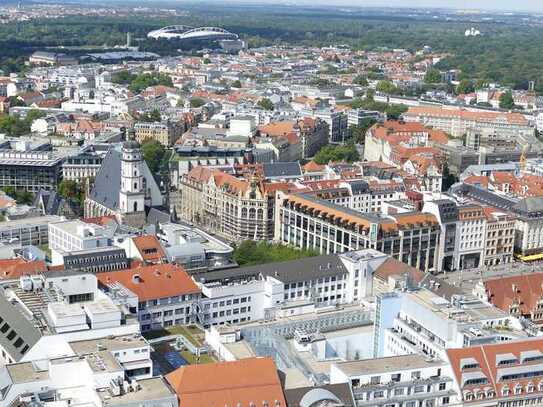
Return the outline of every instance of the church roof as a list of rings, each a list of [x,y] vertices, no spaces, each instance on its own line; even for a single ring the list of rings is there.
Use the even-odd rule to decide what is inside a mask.
[[[120,151],[116,149],[111,149],[104,159],[96,177],[94,185],[90,193],[90,198],[96,202],[114,211],[119,210],[119,194],[121,183],[121,159],[122,155]]]

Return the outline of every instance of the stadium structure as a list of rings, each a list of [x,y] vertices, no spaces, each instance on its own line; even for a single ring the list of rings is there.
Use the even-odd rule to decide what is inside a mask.
[[[147,38],[160,39],[169,39],[192,40],[213,40],[217,41],[226,40],[239,40],[238,35],[218,27],[201,27],[197,28],[180,25],[171,25],[173,26],[168,26],[152,31],[147,34]]]

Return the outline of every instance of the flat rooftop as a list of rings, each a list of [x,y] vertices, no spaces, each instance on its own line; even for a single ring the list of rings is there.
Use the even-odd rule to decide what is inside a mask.
[[[366,359],[354,361],[334,363],[337,367],[348,376],[357,375],[365,375],[415,369],[420,369],[439,366],[445,364],[445,362],[438,360],[433,360],[429,359],[425,356],[417,354],[410,355],[406,355],[372,359]]]
[[[70,342],[69,345],[77,355],[83,355],[93,353],[98,350],[109,351],[114,351],[147,346],[148,344],[144,338],[140,334],[130,335],[112,337],[108,337],[89,340]]]
[[[7,370],[14,384],[21,383],[25,383],[39,381],[44,381],[49,379],[49,370],[40,368],[34,363],[28,362],[21,363],[11,364],[6,365]]]
[[[155,377],[153,378],[138,380],[137,382],[140,387],[139,390],[122,394],[122,395],[113,397],[107,389],[98,392],[103,407],[115,406],[120,405],[124,406],[130,403],[141,403],[146,405],[153,400],[160,400],[169,397],[177,397],[166,381],[161,377]]]

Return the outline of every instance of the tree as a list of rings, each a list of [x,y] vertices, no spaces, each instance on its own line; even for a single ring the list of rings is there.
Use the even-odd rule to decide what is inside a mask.
[[[368,86],[368,82],[366,77],[363,75],[357,75],[353,80],[353,84],[354,84],[362,86]]]
[[[174,85],[171,79],[168,75],[161,73],[144,73],[135,76],[131,81],[129,87],[130,90],[135,93],[139,93],[143,90],[151,86],[155,86],[159,85],[171,87]]]
[[[205,101],[204,100],[200,98],[195,97],[190,99],[190,106],[193,108],[198,108],[204,105],[205,103]]]
[[[386,80],[381,80],[383,81],[379,81],[375,89],[379,92],[387,94],[394,94],[398,92],[398,88],[390,81]]]
[[[360,125],[351,125],[350,128],[351,136],[355,143],[364,144],[365,142],[365,136],[368,129],[376,123],[376,120],[372,118],[365,118]]]
[[[14,187],[8,186],[3,188],[3,190],[6,194],[7,195],[15,199],[18,204],[29,204],[33,202],[33,194],[28,191],[21,189],[15,189]]]
[[[234,88],[242,88],[242,85],[240,80],[237,80],[233,82],[231,86]]]
[[[430,84],[434,84],[441,83],[442,81],[441,74],[439,70],[434,68],[432,68],[427,71],[424,79],[425,83]]]
[[[345,145],[329,145],[325,146],[315,155],[314,160],[317,164],[321,164],[322,165],[327,164],[332,161],[333,162],[341,162],[339,161],[352,162],[357,161],[361,158],[358,152],[354,143],[349,143]]]
[[[156,175],[160,169],[161,162],[165,154],[165,149],[163,145],[159,142],[155,140],[146,140],[142,145],[141,149],[145,160],[151,172]]]
[[[475,88],[473,82],[467,79],[462,79],[456,88],[456,94],[467,94],[471,93],[475,91]]]
[[[261,98],[257,104],[257,105],[265,110],[269,110],[270,111],[274,110],[274,105],[272,101],[270,99],[266,98]]]
[[[511,91],[506,91],[500,96],[499,100],[499,104],[500,108],[507,109],[513,109],[515,106],[513,96]]]
[[[317,251],[311,250],[302,250],[289,246],[278,244],[271,244],[267,242],[256,242],[251,240],[247,240],[240,243],[238,247],[235,248],[233,255],[234,261],[241,266],[255,265],[300,259],[301,258],[310,257],[318,255]]]
[[[391,104],[386,107],[385,112],[387,114],[387,118],[393,120],[398,120],[402,114],[406,112],[409,108],[405,105],[401,104]]]
[[[211,63],[211,60],[208,58],[204,58],[203,60],[203,64],[204,64],[206,65]]]
[[[446,163],[443,167],[442,180],[442,191],[445,192],[455,183],[458,182],[458,178],[455,175],[451,174],[449,168],[447,164]]]

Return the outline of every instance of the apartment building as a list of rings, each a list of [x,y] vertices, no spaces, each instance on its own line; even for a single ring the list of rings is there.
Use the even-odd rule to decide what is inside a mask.
[[[490,207],[483,208],[486,219],[485,228],[485,246],[482,264],[489,266],[500,264],[509,263],[513,261],[513,257],[515,236],[515,217],[511,215]]]
[[[539,197],[531,197],[520,199],[497,193],[489,190],[479,185],[459,183],[452,186],[450,192],[459,202],[475,202],[497,208],[501,211],[511,214],[515,217],[514,253],[522,259],[537,260],[543,255],[543,198]]]
[[[49,241],[49,224],[52,223],[62,221],[62,217],[54,215],[46,215],[48,216],[29,217],[0,222],[0,240],[5,243],[19,243],[23,246],[33,245],[36,246],[46,245]]]
[[[420,354],[408,355],[332,363],[330,370],[330,384],[346,383],[350,385],[357,406],[362,407],[368,406],[375,407],[382,406],[405,407],[457,405],[459,395],[456,390],[454,383],[454,376],[451,368],[447,361],[432,359]]]
[[[485,251],[485,243],[486,217],[482,206],[475,205],[466,205],[458,207],[458,223],[456,247],[456,261],[455,270],[467,269],[476,268],[482,264]]]
[[[204,167],[196,167],[183,177],[180,185],[181,205],[177,213],[186,220],[205,226],[227,239],[232,241],[249,239],[260,240],[271,240],[273,236],[273,195],[268,195],[265,186],[254,178],[250,181],[236,177],[221,171]]]
[[[18,190],[20,189],[32,192],[37,192],[42,189],[49,190],[55,189],[61,180],[62,174],[62,164],[63,158],[51,152],[44,152],[4,150],[0,152],[0,188],[12,187]]]
[[[138,142],[142,143],[148,140],[153,140],[157,141],[166,147],[172,146],[182,134],[183,130],[182,126],[169,122],[139,122],[134,125],[135,137]]]
[[[471,131],[487,134],[492,133],[499,135],[505,135],[512,139],[514,139],[520,135],[525,135],[529,136],[534,134],[534,128],[524,116],[520,113],[485,111],[471,111],[462,109],[427,106],[412,106],[402,115],[406,122],[417,122],[427,126],[442,130],[455,137],[461,137]]]
[[[385,203],[404,199],[406,198],[404,183],[394,181],[368,180],[357,179],[353,180],[345,179],[337,179],[335,180],[309,181],[303,183],[303,187],[309,188],[314,196],[332,203],[357,211],[365,213],[371,212],[376,213],[381,213]]]
[[[284,137],[290,134],[297,136],[300,140],[302,147],[302,159],[306,159],[315,155],[322,147],[328,143],[328,126],[324,120],[306,117],[296,121],[286,121],[272,122],[266,125],[259,127],[259,132],[262,137]]]
[[[543,401],[543,372],[540,365],[543,360],[543,339],[530,339],[511,342],[473,346],[447,350],[447,357],[454,373],[455,385],[464,405],[474,406],[505,407],[535,405],[541,405]]]
[[[114,233],[114,228],[84,222],[80,220],[73,220],[69,221],[62,221],[49,224],[48,235],[49,248],[51,249],[51,257],[52,263],[56,265],[63,264],[65,255],[70,253],[102,248],[110,246]]]
[[[102,163],[102,158],[98,155],[86,153],[82,153],[77,155],[67,157],[62,164],[62,176],[63,180],[71,180],[80,182],[86,179],[93,179],[95,178]]]
[[[370,248],[378,250],[414,267],[427,271],[436,270],[437,266],[440,230],[438,221],[433,214],[414,212],[400,213],[388,216],[359,212],[319,199],[307,194],[286,194],[279,191],[276,196],[275,240],[304,249],[313,249],[325,254]]]
[[[374,356],[378,357],[411,354],[422,354],[428,357],[436,357],[446,361],[447,349],[526,338],[528,334],[523,330],[520,322],[509,314],[473,296],[462,295],[462,291],[437,279],[425,279],[424,287],[417,290],[379,294],[376,299],[376,313],[374,337]]]
[[[211,325],[237,324],[249,321],[268,320],[277,316],[291,316],[305,313],[320,307],[357,303],[372,294],[373,286],[373,276],[389,257],[373,249],[367,249],[345,253],[325,255],[284,262],[200,273],[192,276],[202,290],[202,301],[206,316],[204,320]]]
[[[441,230],[439,243],[438,266],[438,271],[449,271],[455,269],[455,258],[457,254],[456,247],[457,243],[458,211],[457,203],[451,199],[442,198],[434,200],[424,201],[423,212],[432,213],[439,222]]]
[[[197,322],[196,315],[198,311],[198,302],[201,296],[201,290],[181,267],[170,264],[163,264],[118,271],[97,274],[97,278],[101,286],[113,300],[124,297],[139,321],[142,332]]]

